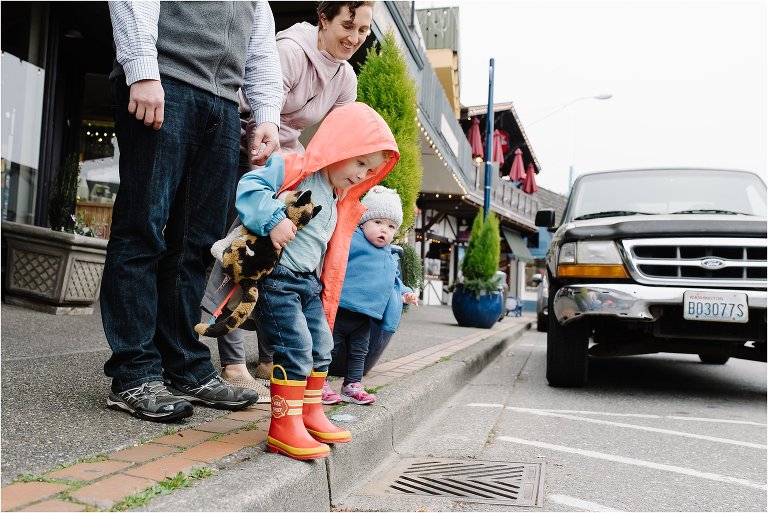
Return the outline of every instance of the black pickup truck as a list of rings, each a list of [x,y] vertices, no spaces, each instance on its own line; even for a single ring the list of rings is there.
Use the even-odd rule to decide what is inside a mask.
[[[730,170],[674,168],[613,171],[585,174],[575,181],[559,226],[551,209],[538,211],[535,224],[555,231],[547,256],[547,276],[549,284],[547,340],[547,379],[551,386],[576,387],[586,385],[589,356],[617,356],[665,352],[694,354],[707,364],[724,364],[732,357],[766,362],[766,291],[767,281],[766,184],[754,173]]]

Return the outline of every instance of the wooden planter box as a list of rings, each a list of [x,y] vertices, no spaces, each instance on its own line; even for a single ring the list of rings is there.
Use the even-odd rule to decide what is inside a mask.
[[[47,228],[2,221],[2,235],[4,244],[7,248],[7,265],[5,275],[5,302],[56,314],[89,314],[93,312],[92,304],[98,299],[106,255],[107,240],[54,231]]]

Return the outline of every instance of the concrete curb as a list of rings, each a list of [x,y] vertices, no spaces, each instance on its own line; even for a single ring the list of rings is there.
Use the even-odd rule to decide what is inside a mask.
[[[334,446],[329,459],[311,462],[300,462],[281,455],[265,454],[257,458],[246,460],[197,483],[192,487],[156,499],[139,511],[317,511],[328,510],[355,490],[362,476],[370,475],[385,461],[395,454],[395,441],[406,437],[427,418],[515,340],[531,327],[530,322],[495,333],[456,353],[449,358],[399,379],[378,392],[379,403],[373,407],[345,406],[336,412],[355,415],[359,419],[349,426],[353,434],[353,443]]]

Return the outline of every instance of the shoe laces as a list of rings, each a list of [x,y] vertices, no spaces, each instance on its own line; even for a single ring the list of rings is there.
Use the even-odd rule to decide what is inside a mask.
[[[219,375],[217,375],[200,387],[203,389],[210,389],[212,390],[218,387],[223,387],[228,389],[232,389],[233,385],[225,380]]]
[[[137,387],[125,391],[120,395],[124,395],[126,399],[139,399],[146,396],[153,396],[157,397],[170,396],[172,395],[161,381],[153,381],[144,383]]]

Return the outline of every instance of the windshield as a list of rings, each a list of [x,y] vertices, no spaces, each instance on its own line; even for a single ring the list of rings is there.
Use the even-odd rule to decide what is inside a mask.
[[[766,186],[755,174],[738,171],[675,169],[653,169],[649,170],[619,171],[584,176],[575,185],[564,217],[566,221],[624,215],[675,214],[740,214],[766,216]]]

